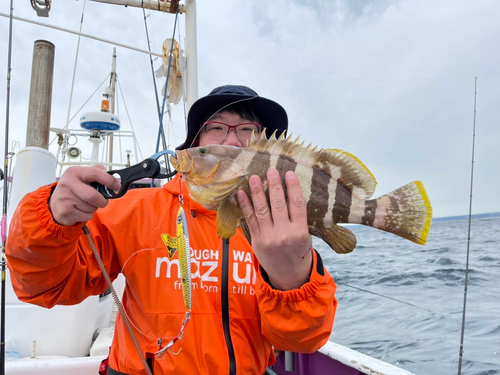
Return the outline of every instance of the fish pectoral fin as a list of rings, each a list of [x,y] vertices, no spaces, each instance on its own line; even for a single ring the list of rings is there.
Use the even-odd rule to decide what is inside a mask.
[[[220,238],[226,239],[232,237],[235,233],[240,219],[242,215],[239,207],[237,201],[236,196],[232,194],[222,201],[218,209],[217,214],[216,223],[217,233]]]
[[[347,228],[333,224],[329,227],[324,227],[320,229],[310,227],[310,233],[320,238],[326,242],[336,253],[341,254],[345,254],[351,252],[356,246],[357,241],[355,235]]]
[[[249,228],[247,223],[246,220],[242,219],[240,219],[240,226],[245,237],[250,244],[251,244],[251,236]]]

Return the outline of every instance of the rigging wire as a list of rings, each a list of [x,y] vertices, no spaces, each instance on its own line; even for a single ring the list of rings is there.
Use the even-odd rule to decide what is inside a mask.
[[[177,23],[179,11],[179,9],[177,9],[174,23],[172,39],[170,51],[169,62],[167,70],[167,74],[163,96],[163,102],[162,106],[160,119],[159,130],[157,140],[156,149],[155,153],[159,151],[159,147],[160,135],[162,134],[163,130],[163,120],[164,114],[165,104],[167,97],[168,81],[169,81],[171,62],[173,54],[174,42],[175,38],[175,34]]]
[[[469,266],[470,252],[470,246],[471,218],[472,204],[473,192],[473,183],[475,140],[476,118],[477,87],[477,76],[475,77],[474,96],[474,108],[473,123],[472,146],[471,174],[470,179],[470,200],[469,204],[468,227],[467,249],[465,273],[464,292],[463,308],[461,334],[460,347],[459,354],[458,375],[461,375],[462,364],[463,354],[463,348],[465,328],[466,308],[468,285]]]
[[[158,114],[159,121],[161,121],[161,112],[158,95],[156,81],[155,73],[153,63],[152,55],[150,53],[149,58],[150,56],[150,62],[151,70],[153,81],[155,96]],[[145,13],[145,9],[143,8],[144,23],[148,46],[148,50],[151,51],[151,46],[148,29],[146,20],[147,20],[146,14]],[[165,134],[163,129],[162,127],[161,136],[163,148],[163,149],[167,149],[167,143],[165,138]]]
[[[137,48],[121,43],[94,36],[89,34],[81,33],[75,31],[60,27],[40,22],[31,20],[17,16],[12,18],[19,21],[20,21],[29,23],[49,28],[57,30],[64,32],[82,36],[91,39],[121,47],[143,53],[147,54],[151,54],[155,56],[161,57],[162,55],[158,53],[152,52],[147,51],[139,48]],[[0,17],[9,17],[5,13],[0,12]]]
[[[185,130],[186,128],[187,130],[187,115],[186,100],[183,100],[184,121]],[[178,30],[179,40],[180,50],[182,50],[182,38],[181,33],[180,20],[178,26]],[[186,87],[187,79],[185,79],[182,81],[183,87],[183,92],[185,96],[186,91]],[[186,77],[186,73],[184,72],[183,71],[184,77]]]
[[[5,315],[6,299],[5,295],[6,291],[6,261],[5,249],[7,230],[7,216],[8,194],[8,177],[6,174],[4,177],[2,217],[0,226],[1,236],[1,296],[0,309],[1,313],[0,326],[0,375],[5,375]],[[12,66],[12,42],[13,20],[13,0],[11,0],[10,3],[9,41],[8,46],[7,84],[6,105],[5,137],[4,162],[4,169],[5,173],[8,173],[9,160],[9,154],[8,150],[9,142],[9,129],[10,107],[10,86]]]
[[[133,135],[134,134],[136,134],[135,131],[128,109],[123,92],[122,91],[121,85],[117,76],[117,84],[123,103],[127,116],[129,123],[131,127]],[[143,159],[142,153],[140,147],[139,148],[139,152],[141,160]]]
[[[70,118],[70,114],[71,108],[73,95],[77,64],[78,60],[80,43],[85,11],[86,0],[84,0],[82,12],[79,32],[77,45],[75,59],[73,72],[72,81],[70,92],[69,102],[67,116],[67,120],[64,129],[67,129],[70,121],[69,116]]]
[[[160,119],[161,116],[159,99],[158,97],[157,88],[154,70],[153,61],[151,54],[150,57],[150,62],[153,80],[154,89],[156,102],[157,106],[158,118]],[[147,24],[147,18],[144,7],[143,9],[144,23],[148,46],[148,50],[151,51],[151,46],[149,34]]]
[[[170,71],[173,53],[176,29],[178,18],[179,13],[179,9],[177,7],[176,15],[174,23],[172,39],[170,51],[169,61],[167,69],[167,73],[166,80],[164,86],[163,99],[162,106],[160,114],[159,122],[159,126],[155,152],[159,151],[160,138],[163,139],[163,143],[164,149],[167,149],[164,133],[163,124],[163,120],[165,112],[165,105],[167,100],[167,96],[168,84],[170,76]],[[165,165],[169,173],[171,168],[167,158],[165,158]],[[151,181],[151,187],[155,187],[155,182],[153,178]]]
[[[90,100],[97,92],[101,87],[107,80],[110,77],[111,73],[109,73],[97,88],[91,95],[83,104],[74,114],[69,121],[68,124],[75,118],[78,114],[86,105]]]
[[[315,71],[306,70],[302,71],[297,71],[292,74],[306,74],[329,75],[335,75],[347,79],[356,81],[369,82],[401,82],[428,81],[436,81],[453,80],[465,78],[470,78],[470,75],[466,75],[445,77],[430,77],[396,78],[379,79],[369,78],[365,78],[350,76],[345,75],[332,70],[320,71]]]

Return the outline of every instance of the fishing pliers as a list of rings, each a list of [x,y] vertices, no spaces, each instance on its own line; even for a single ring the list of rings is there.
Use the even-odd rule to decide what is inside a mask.
[[[121,197],[127,192],[132,183],[138,180],[146,178],[159,179],[172,178],[178,171],[174,171],[166,173],[162,173],[162,168],[158,159],[164,155],[169,154],[176,158],[175,152],[168,150],[164,150],[157,153],[137,164],[120,170],[111,170],[106,173],[113,175],[119,175],[121,184],[121,187],[119,191],[114,191],[99,183],[94,182],[90,185],[92,186],[107,199],[113,199]]]

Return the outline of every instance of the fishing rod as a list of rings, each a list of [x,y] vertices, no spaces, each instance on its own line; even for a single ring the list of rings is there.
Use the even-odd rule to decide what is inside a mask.
[[[5,310],[6,300],[5,296],[6,290],[6,259],[5,250],[7,226],[8,183],[8,176],[4,175],[3,198],[3,206],[1,224],[1,239],[2,243],[1,254],[1,297],[0,308],[1,312],[0,331],[0,375],[5,375]],[[5,135],[4,158],[4,169],[6,175],[8,173],[9,154],[8,151],[9,140],[10,94],[11,67],[12,53],[12,41],[13,19],[13,0],[10,0],[10,7],[9,39],[8,50],[7,81],[6,110]]]
[[[465,328],[466,308],[468,285],[469,264],[470,252],[470,246],[471,218],[472,205],[473,191],[473,182],[474,162],[475,140],[476,116],[477,88],[477,76],[475,77],[474,108],[473,123],[472,146],[471,174],[470,181],[470,199],[469,204],[468,227],[467,249],[466,260],[465,278],[464,289],[463,312],[462,317],[461,336],[459,354],[458,375],[461,375],[462,364],[463,354],[463,348]]]

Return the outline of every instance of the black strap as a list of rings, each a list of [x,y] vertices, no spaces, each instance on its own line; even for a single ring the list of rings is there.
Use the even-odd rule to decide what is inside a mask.
[[[107,371],[107,375],[129,375],[131,374],[124,373],[113,369],[108,365]],[[148,357],[146,360],[151,371],[151,373],[153,373],[152,364],[152,357]]]
[[[229,239],[223,239],[222,269],[221,292],[222,316],[223,327],[225,339],[228,351],[229,359],[230,370],[229,375],[236,375],[236,363],[233,345],[231,337],[230,328],[229,305],[229,259],[230,255],[229,244]]]
[[[125,373],[124,373],[114,370],[110,367],[108,365],[107,374],[108,375],[130,375]]]

